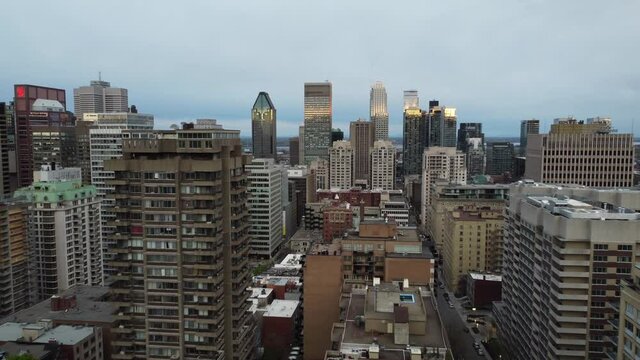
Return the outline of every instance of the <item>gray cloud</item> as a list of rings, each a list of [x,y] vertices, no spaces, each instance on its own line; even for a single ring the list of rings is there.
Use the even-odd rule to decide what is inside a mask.
[[[302,121],[303,82],[330,79],[334,86],[334,126],[346,129],[349,121],[368,115],[368,90],[375,79],[384,81],[388,90],[392,133],[401,134],[402,89],[418,88],[423,102],[437,97],[444,105],[458,107],[459,121],[483,121],[490,136],[517,135],[520,119],[535,117],[549,123],[552,118],[571,114],[583,118],[594,115],[610,115],[620,131],[631,131],[631,120],[638,117],[640,78],[637,62],[640,52],[640,27],[636,24],[640,1],[626,0],[604,3],[600,1],[347,1],[304,2],[295,0],[226,2],[127,1],[93,2],[78,0],[53,3],[44,0],[6,3],[0,37],[5,48],[0,63],[0,99],[10,100],[13,83],[23,82],[62,87],[69,91],[95,78],[99,70],[113,85],[129,88],[130,101],[143,111],[156,115],[161,127],[195,117],[214,117],[230,128],[239,128],[248,136],[250,107],[259,91],[268,91],[279,110],[279,134],[292,135]]]

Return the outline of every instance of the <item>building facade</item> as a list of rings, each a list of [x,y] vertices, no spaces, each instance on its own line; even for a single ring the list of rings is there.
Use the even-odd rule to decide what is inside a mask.
[[[116,189],[109,197],[115,200],[115,232],[112,236],[114,256],[109,263],[116,271],[111,288],[112,302],[118,309],[118,325],[128,330],[115,335],[113,354],[123,353],[137,359],[178,356],[182,359],[252,359],[254,326],[247,301],[249,294],[246,290],[250,282],[248,263],[250,222],[247,204],[247,178],[244,168],[249,159],[243,153],[238,131],[211,127],[199,128],[187,123],[182,130],[146,131],[123,141],[123,158],[105,161],[105,169],[114,172],[114,179],[107,182]]]
[[[492,142],[487,145],[486,168],[486,173],[490,175],[501,175],[507,173],[513,173],[514,165],[514,159],[515,153],[513,144],[509,142]]]
[[[272,158],[276,160],[277,155],[276,110],[267,92],[260,92],[252,108],[251,118],[252,120],[252,150],[254,158]]]
[[[330,163],[329,176],[329,188],[349,189],[353,186],[354,176],[354,151],[350,141],[336,141],[329,151],[330,158],[329,165]]]
[[[354,175],[353,173],[354,180],[365,180],[368,182],[371,174],[370,161],[370,151],[374,143],[375,133],[374,124],[359,118],[358,120],[350,123],[350,141],[354,154]]]
[[[322,83],[305,83],[304,88],[304,155],[305,163],[308,164],[315,159],[321,159],[328,160],[329,156],[328,152],[331,145],[332,117],[332,85],[329,81]]]
[[[301,164],[300,159],[300,138],[298,137],[290,137],[289,140],[289,164],[292,166],[300,165]]]
[[[466,163],[468,174],[468,178],[478,175],[484,175],[485,173],[486,158],[485,149],[484,143],[482,142],[482,138],[467,138],[466,155]]]
[[[457,149],[463,151],[464,153],[468,153],[469,139],[474,138],[480,138],[483,145],[484,141],[484,134],[482,131],[482,123],[461,123],[457,134]]]
[[[431,188],[438,180],[447,182],[454,184],[465,185],[467,180],[467,172],[465,164],[465,154],[453,147],[430,147],[424,151],[423,155],[422,184],[422,192],[421,211],[420,216],[422,224],[426,226],[427,222],[427,210],[431,205]]]
[[[7,316],[26,307],[29,302],[29,280],[28,276],[30,256],[30,249],[27,236],[28,228],[27,208],[26,204],[18,202],[0,202],[0,289],[4,289],[0,294],[0,317]]]
[[[389,123],[389,115],[387,107],[387,94],[383,82],[378,81],[372,85],[370,92],[370,120],[375,130],[375,141],[382,140],[388,140]]]
[[[442,106],[434,106],[429,108],[428,116],[429,134],[428,146],[449,147],[457,147],[457,133],[456,135],[457,124],[456,109]]]
[[[403,166],[403,176],[420,174],[422,170],[422,155],[426,147],[429,147],[428,136],[428,120],[420,109],[416,107],[411,107],[404,110],[403,121],[403,152],[402,156]]]
[[[379,189],[384,190],[393,190],[395,186],[395,157],[396,149],[390,141],[379,140],[374,143],[370,153],[370,167],[371,175],[369,183],[370,183],[370,188],[375,190]]]
[[[418,108],[420,107],[419,102],[418,90],[405,90],[403,93],[403,110],[406,110],[412,108]]]
[[[33,264],[30,282],[31,291],[35,294],[32,300],[39,301],[57,294],[75,285],[101,285],[103,281],[101,242],[100,203],[95,186],[81,184],[81,170],[77,168],[59,169],[43,166],[43,170],[34,172],[34,182],[31,186],[17,190],[13,195],[18,199],[24,199],[28,205],[28,222],[38,226],[29,226],[28,235],[29,246],[31,250],[30,257]]]
[[[520,133],[519,156],[526,156],[527,140],[529,135],[535,135],[539,134],[540,121],[536,119],[529,120],[522,120],[521,123]]]
[[[74,111],[77,118],[82,119],[84,113],[129,112],[128,97],[128,89],[111,87],[110,83],[102,80],[95,80],[90,82],[90,86],[83,86],[74,89]]]

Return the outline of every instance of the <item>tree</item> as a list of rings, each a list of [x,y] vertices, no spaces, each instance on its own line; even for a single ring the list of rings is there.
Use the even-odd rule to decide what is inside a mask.
[[[37,358],[30,354],[26,353],[25,354],[15,355],[11,355],[6,359],[9,360],[37,360]]]

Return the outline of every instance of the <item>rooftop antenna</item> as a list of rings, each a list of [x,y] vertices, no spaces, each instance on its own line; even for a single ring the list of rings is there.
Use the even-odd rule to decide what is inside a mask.
[[[99,71],[99,81],[101,81],[101,71]]]

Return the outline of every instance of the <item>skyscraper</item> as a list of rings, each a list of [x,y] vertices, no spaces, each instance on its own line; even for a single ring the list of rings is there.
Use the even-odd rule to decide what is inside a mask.
[[[305,83],[304,88],[304,155],[305,163],[309,163],[314,159],[322,159],[329,160],[328,150],[331,145],[332,115],[332,85],[329,81],[322,83]]]
[[[478,175],[485,175],[485,170],[486,158],[485,149],[482,138],[467,138],[466,153],[467,169],[469,178]]]
[[[429,109],[428,117],[429,117],[428,123],[429,125],[429,141],[428,146],[452,147],[456,147],[457,143],[456,134],[457,119],[456,114],[456,109],[438,106],[434,106]]]
[[[3,159],[3,165],[8,172],[9,173],[3,174],[3,181],[5,185],[4,193],[9,195],[18,188],[18,173],[16,159],[16,128],[14,112],[14,102],[9,103],[4,103],[2,112],[0,112],[0,121],[4,125],[0,125],[5,133],[6,141],[2,156],[0,155]],[[5,158],[7,162],[5,166],[4,162]]]
[[[467,153],[467,146],[468,144],[467,139],[472,138],[480,138],[483,144],[484,142],[484,134],[482,131],[482,123],[461,123],[458,130],[457,143],[457,149]]]
[[[379,189],[384,190],[393,190],[395,182],[395,148],[390,141],[376,140],[370,152],[370,169],[371,175],[369,183],[371,189],[375,190]]]
[[[438,180],[443,180],[453,184],[465,185],[467,178],[467,172],[465,164],[465,154],[453,147],[430,147],[424,150],[423,154],[422,169],[422,183],[421,220],[422,224],[427,224],[427,208],[431,206],[431,186]]]
[[[527,141],[528,135],[535,135],[539,134],[540,121],[536,119],[529,120],[521,120],[520,139],[519,152],[520,156],[526,156]]]
[[[419,102],[418,91],[416,90],[406,90],[404,91],[403,100],[403,109],[405,110],[413,108],[418,108],[420,107]]]
[[[344,140],[344,135],[343,131],[339,128],[333,128],[331,132],[331,144],[332,144],[336,141]]]
[[[254,158],[251,163],[244,166],[248,173],[248,205],[251,227],[249,231],[250,239],[250,245],[249,256],[257,260],[271,260],[276,258],[283,243],[283,207],[282,190],[287,184],[282,182],[284,169],[275,163],[274,159],[258,159]]]
[[[81,172],[79,168],[58,169],[44,165],[42,171],[34,171],[34,182],[31,186],[19,189],[13,194],[16,198],[25,200],[28,204],[28,224],[40,224],[40,226],[30,226],[28,232],[29,242],[32,250],[31,259],[33,263],[31,275],[31,287],[35,294],[35,300],[41,301],[78,284],[99,285],[103,284],[100,217],[100,201],[93,185],[81,185]]]
[[[368,181],[370,177],[370,150],[373,145],[375,136],[373,124],[362,119],[350,122],[350,141],[354,154],[354,180],[364,180]]]
[[[66,111],[66,101],[65,90],[24,84],[14,85],[14,101],[16,144],[17,174],[19,188],[29,186],[33,181],[33,171],[39,170],[41,165],[53,162],[66,167],[74,166],[75,157],[74,124],[72,115]]]
[[[329,151],[330,155],[329,186],[332,190],[334,188],[343,189],[350,189],[353,185],[354,161],[354,152],[351,143],[348,141],[336,141]]]
[[[223,129],[209,125],[200,127],[189,124],[184,129],[164,131],[132,131],[130,138],[123,140],[123,158],[105,161],[105,170],[115,172],[115,178],[106,184],[115,186],[115,191],[109,195],[115,201],[116,231],[112,236],[115,245],[110,266],[117,270],[111,286],[112,302],[120,315],[118,327],[128,330],[113,333],[114,354],[125,353],[137,359],[178,357],[185,360],[208,359],[246,360],[252,358],[255,326],[250,315],[247,289],[250,279],[248,261],[250,221],[247,206],[247,179],[244,169],[249,157],[243,156],[239,131]]]
[[[501,175],[507,173],[507,172],[512,174],[514,169],[514,156],[515,156],[513,143],[507,142],[493,142],[487,144],[486,167],[486,173],[489,175]]]
[[[388,140],[388,126],[389,116],[387,106],[387,94],[383,82],[378,81],[372,85],[370,92],[370,120],[374,127],[375,131],[375,140]]]
[[[631,187],[633,183],[633,171],[634,155],[633,134],[611,133],[611,119],[596,118],[587,123],[573,119],[557,119],[549,134],[528,135],[525,178],[547,183],[560,184],[573,184],[594,187]]]
[[[298,135],[299,141],[299,164],[306,164],[305,162],[304,149],[305,151],[304,140],[305,136],[304,135],[304,125],[300,125],[302,126],[299,126],[299,137]]]
[[[7,108],[4,102],[0,102],[0,199],[6,197],[10,196],[11,192],[10,177],[9,151],[8,140],[8,121],[6,112]]]
[[[89,86],[83,86],[74,89],[74,111],[77,118],[82,119],[84,113],[128,112],[128,89],[111,87],[109,82],[98,80],[92,80]]]
[[[252,145],[254,158],[271,158],[276,159],[277,155],[276,144],[277,146],[276,123],[276,110],[267,92],[260,92],[252,108]]]
[[[26,307],[30,301],[29,296],[30,284],[28,276],[29,272],[29,264],[36,265],[29,253],[30,248],[27,235],[29,224],[27,216],[27,204],[22,202],[0,202],[0,288],[4,290],[0,291],[0,317],[7,316]]]
[[[293,166],[295,165],[299,165],[300,163],[300,138],[298,137],[290,137],[289,140],[289,164]]]
[[[416,107],[404,109],[403,118],[403,176],[421,174],[422,170],[422,155],[425,148],[429,146],[428,125],[428,119],[420,109]]]

